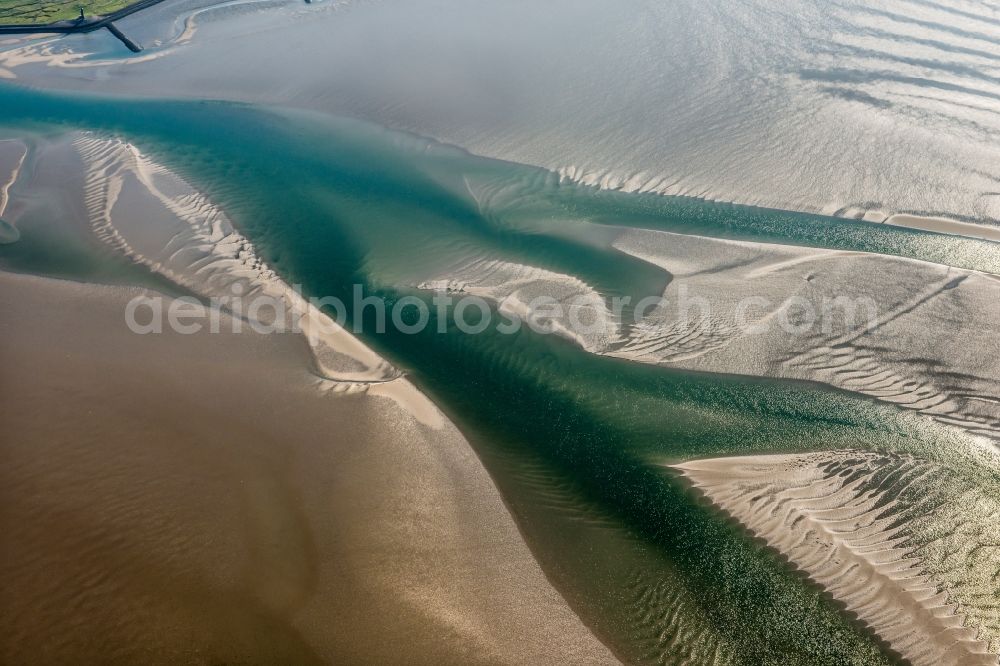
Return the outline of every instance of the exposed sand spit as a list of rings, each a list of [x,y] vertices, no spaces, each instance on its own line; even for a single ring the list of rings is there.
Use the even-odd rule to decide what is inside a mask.
[[[588,351],[599,353],[606,351],[620,341],[619,327],[614,315],[598,292],[578,278],[532,266],[493,259],[478,259],[456,266],[444,276],[424,281],[417,286],[421,289],[444,291],[481,297],[497,304],[500,312],[529,323],[538,330],[548,331],[572,340]]]
[[[243,304],[239,314],[259,331],[292,331],[301,333],[310,345],[317,386],[325,392],[340,393],[374,392],[394,400],[427,425],[440,428],[445,422],[431,402],[404,379],[401,373],[281,279],[256,253],[252,244],[234,229],[224,212],[172,172],[143,156],[136,147],[121,141],[79,134],[72,143],[86,164],[84,200],[94,234],[133,261],[206,299],[217,299],[224,309],[234,313],[236,302]],[[48,150],[56,156],[69,145],[63,141]]]
[[[982,225],[959,221],[946,218],[903,214],[896,214],[888,217],[884,222],[888,224],[941,233],[951,234],[996,241],[1000,241],[1000,227]]]
[[[242,314],[269,329],[300,330],[310,341],[318,371],[326,378],[347,383],[366,383],[393,380],[400,373],[302,297],[300,293],[282,281],[256,254],[252,244],[235,230],[223,211],[177,176],[143,156],[136,147],[124,142],[81,135],[73,143],[87,164],[85,199],[95,235],[133,260],[206,298],[218,298],[219,302],[271,304]]]
[[[904,456],[857,451],[835,451],[809,454],[756,456],[692,461],[675,466],[715,503],[823,586],[913,664],[927,666],[997,664],[1000,647],[1000,618],[997,611],[1000,570],[1000,504],[995,493],[969,482],[941,465]]]
[[[17,241],[19,234],[16,227],[2,219],[6,211],[9,200],[9,190],[17,180],[27,152],[27,148],[21,141],[5,140],[0,140],[0,244]]]
[[[5,663],[341,663],[359,661],[387,663],[609,663],[615,661],[545,580],[482,466],[460,434],[442,418],[439,430],[430,429],[392,401],[368,395],[331,396],[315,390],[297,336],[252,334],[135,335],[126,328],[122,313],[126,302],[141,291],[0,274],[0,353],[1,529],[0,660]]]
[[[9,189],[16,182],[22,165],[27,153],[27,148],[22,142],[14,140],[0,140],[0,215],[4,215],[9,198]]]

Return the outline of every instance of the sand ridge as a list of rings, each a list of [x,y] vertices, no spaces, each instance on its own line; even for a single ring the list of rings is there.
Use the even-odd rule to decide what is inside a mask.
[[[768,455],[698,460],[673,465],[713,502],[786,557],[837,598],[915,666],[1000,664],[1000,628],[995,611],[997,528],[994,521],[1000,507],[989,491],[959,479],[947,467],[907,456],[848,450],[804,454]],[[970,576],[968,567],[986,568]]]
[[[514,314],[525,318],[524,303],[541,295],[564,305],[583,300],[584,306],[573,310],[562,307],[562,318],[551,322],[553,329],[589,352],[655,365],[668,365],[702,371],[817,381],[898,405],[992,439],[1000,438],[1000,399],[995,378],[1000,375],[1000,356],[994,353],[993,331],[1000,327],[1000,312],[992,305],[1000,295],[1000,282],[993,275],[909,259],[868,253],[719,239],[642,229],[606,227],[610,251],[622,252],[660,268],[671,278],[664,292],[640,312],[613,313],[608,298],[576,277],[489,257],[461,264],[419,285],[423,289],[440,289],[486,297]],[[802,308],[806,305],[813,311],[811,319]]]
[[[0,140],[0,244],[18,241],[19,233],[16,227],[8,221],[3,219],[10,199],[10,189],[17,181],[28,153],[28,148],[24,143],[14,140]]]
[[[450,270],[443,276],[425,280],[416,285],[418,289],[440,291],[460,295],[478,296],[496,304],[500,312],[540,330],[548,331],[571,340],[590,352],[601,353],[620,342],[619,327],[614,314],[597,291],[579,278],[532,266],[488,258],[481,258],[466,262]]]
[[[239,298],[246,304],[258,298],[283,305],[280,312],[277,307],[259,307],[255,312],[259,326],[301,331],[309,342],[321,377],[339,382],[363,384],[397,379],[400,373],[287,284],[257,256],[252,244],[235,230],[224,212],[170,171],[144,157],[135,147],[122,141],[83,135],[72,142],[87,164],[85,199],[96,236],[133,260],[204,297]],[[148,218],[156,206],[162,210],[156,224],[134,223],[139,213]]]

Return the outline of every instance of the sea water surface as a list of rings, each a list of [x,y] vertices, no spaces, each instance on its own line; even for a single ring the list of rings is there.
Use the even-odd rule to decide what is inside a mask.
[[[454,420],[482,457],[547,574],[589,626],[623,658],[633,663],[870,664],[895,662],[900,656],[814,583],[706,502],[669,464],[693,459],[759,453],[853,450],[888,452],[932,461],[994,496],[1000,482],[979,437],[886,403],[813,383],[697,372],[592,354],[570,339],[531,331],[465,333],[431,307],[431,324],[413,335],[390,325],[380,332],[371,309],[357,322],[362,338],[404,371]],[[309,295],[333,296],[351,304],[355,285],[391,304],[406,296],[431,301],[422,281],[477,262],[503,262],[575,277],[604,297],[660,295],[673,278],[670,272],[612,248],[607,239],[616,227],[632,227],[739,240],[886,254],[990,273],[1000,273],[1000,254],[992,243],[827,217],[660,196],[611,192],[571,183],[546,170],[477,157],[456,148],[355,120],[229,103],[156,101],[48,94],[6,86],[0,88],[3,134],[43,138],[78,129],[125,139],[193,183],[226,211],[270,266]],[[0,267],[96,281],[151,280],[140,267],[106,268],[31,222],[19,224],[20,241],[0,248]],[[980,593],[995,594],[987,580]]]
[[[129,56],[107,32],[9,45],[0,52],[0,73],[36,86],[119,92],[163,96],[211,97],[277,104],[354,116],[461,145],[479,154],[556,169],[571,178],[609,188],[679,194],[851,217],[903,213],[952,217],[994,227],[1000,217],[1000,115],[995,111],[1000,94],[1000,6],[979,0],[673,0],[577,0],[472,2],[455,0],[177,0],[127,17],[119,26],[147,49],[138,57]]]

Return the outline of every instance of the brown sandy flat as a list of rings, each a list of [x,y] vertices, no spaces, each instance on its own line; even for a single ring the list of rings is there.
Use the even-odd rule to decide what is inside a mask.
[[[140,291],[0,273],[0,571],[0,662],[7,664],[123,663],[301,664],[314,663],[605,663],[615,661],[550,586],[522,540],[490,479],[460,434],[447,421],[437,430],[424,426],[389,399],[367,395],[332,396],[318,391],[304,363],[306,352],[298,337],[253,335],[134,335],[124,326],[124,304]]]

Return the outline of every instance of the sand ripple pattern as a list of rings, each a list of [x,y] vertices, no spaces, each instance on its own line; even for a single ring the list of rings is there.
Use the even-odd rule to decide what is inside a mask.
[[[678,101],[662,100],[659,112],[646,111],[662,133],[645,143],[621,141],[625,131],[608,128],[602,135],[628,147],[615,149],[599,139],[589,152],[558,168],[561,178],[607,189],[672,194],[811,211],[879,221],[896,212],[927,213],[977,221],[994,228],[1000,216],[996,166],[1000,135],[1000,50],[1000,7],[972,0],[761,0],[734,5],[717,0],[649,8],[645,28],[633,27],[633,48],[642,49],[656,32],[705,45],[697,58],[679,46],[675,58],[687,57],[689,69],[674,67],[667,87]],[[634,91],[644,110],[653,108],[654,92]],[[670,155],[676,171],[656,167],[656,155]],[[536,163],[551,165],[534,155]]]
[[[711,624],[704,611],[692,597],[690,592],[676,585],[668,578],[651,579],[641,571],[636,571],[630,576],[629,583],[622,592],[629,601],[629,607],[632,611],[629,620],[638,641],[644,648],[641,664],[719,664],[740,663],[739,650],[730,644],[719,640],[710,628]]]
[[[587,351],[643,363],[670,365],[701,371],[817,381],[904,407],[981,436],[1000,440],[1000,359],[993,331],[1000,330],[1000,282],[996,276],[890,256],[716,239],[632,228],[612,235],[611,248],[659,267],[672,276],[659,302],[635,311],[611,307],[611,300],[577,277],[493,258],[475,258],[417,286],[479,296],[499,304],[500,310],[525,318],[531,300],[543,296],[564,306],[561,317],[540,318],[547,329],[574,341]]]
[[[837,598],[913,664],[931,666],[997,664],[1000,657],[1000,619],[996,602],[1000,595],[1000,505],[996,493],[970,482],[945,466],[907,456],[857,451],[835,451],[818,453],[724,458],[688,462],[675,466],[712,501],[769,544]]]
[[[540,330],[549,331],[574,341],[589,352],[604,353],[621,342],[618,322],[602,296],[592,287],[578,278],[537,267],[494,259],[480,258],[461,264],[444,275],[420,282],[417,288],[477,296],[496,303],[501,312],[528,322]],[[549,303],[561,306],[557,312],[549,309]],[[546,303],[535,299],[546,299]]]
[[[309,341],[322,389],[341,391],[367,390],[368,384],[396,380],[400,373],[305,299],[299,292],[288,285],[257,255],[252,244],[235,230],[223,211],[172,172],[144,156],[136,147],[123,141],[82,134],[72,142],[86,163],[85,202],[96,237],[150,270],[207,299],[218,298],[224,309],[235,312],[235,299],[240,298],[246,313],[238,312],[252,323],[270,330],[300,331]],[[247,306],[257,297],[277,306],[262,306],[253,311]]]
[[[631,229],[614,241],[615,248],[665,269],[675,276],[664,294],[666,301],[625,332],[626,343],[608,353],[643,363],[672,364],[698,370],[818,381],[905,407],[985,437],[1000,438],[1000,361],[993,332],[1000,326],[1000,311],[994,306],[1000,296],[1000,281],[995,276],[906,259],[870,254],[723,240]],[[806,314],[805,306],[812,308],[813,318]]]

